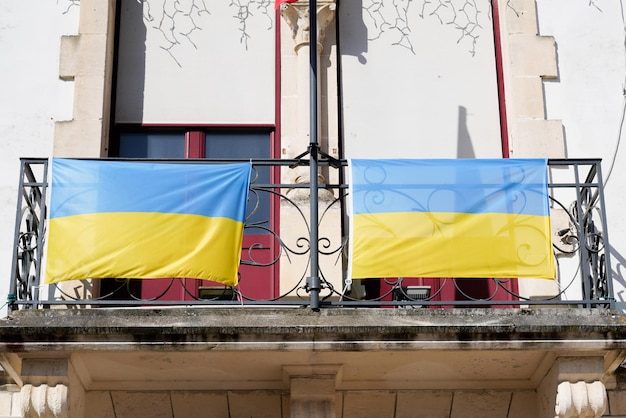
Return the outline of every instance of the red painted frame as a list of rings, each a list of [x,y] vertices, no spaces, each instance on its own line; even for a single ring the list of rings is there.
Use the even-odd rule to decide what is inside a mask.
[[[508,126],[506,102],[503,65],[502,42],[502,38],[500,20],[500,14],[498,0],[492,0],[494,42],[495,56],[496,72],[498,92],[501,134],[502,152],[503,158],[509,158],[510,154],[508,136]]]

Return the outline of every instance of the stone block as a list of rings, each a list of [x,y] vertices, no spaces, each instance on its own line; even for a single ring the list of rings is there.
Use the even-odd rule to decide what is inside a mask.
[[[328,400],[333,400],[335,396],[335,380],[333,375],[331,378],[313,378],[309,377],[291,378],[290,383],[291,399],[305,399]]]
[[[22,364],[21,375],[25,383],[27,382],[35,385],[46,384],[52,386],[60,383],[64,384],[68,384],[68,379],[69,363],[67,358],[60,358],[58,359],[24,359]]]
[[[112,24],[115,19],[115,2],[107,0],[81,0],[80,7],[80,15],[79,32],[87,34],[90,33],[105,33],[112,29]]]
[[[75,91],[73,116],[75,120],[101,120],[104,116],[104,104],[103,99],[105,92],[105,88],[106,82],[104,76],[82,76],[75,79],[74,85]]]
[[[285,96],[293,95],[297,93],[298,88],[297,83],[298,78],[295,75],[298,68],[298,59],[296,53],[290,54],[292,55],[287,54],[287,51],[283,51],[284,54],[281,58],[281,70],[282,74],[281,81],[281,94]]]
[[[594,357],[562,357],[558,359],[558,377],[560,381],[568,381],[573,382],[582,381],[591,382],[595,380],[599,380],[602,377],[604,369],[604,359],[600,356],[596,356]]]
[[[397,395],[396,418],[448,418],[451,410],[453,396],[452,392],[446,391],[412,391],[410,392],[399,392]]]
[[[79,60],[80,42],[80,36],[61,36],[60,50],[59,73],[59,77],[63,80],[73,80],[76,75]]]
[[[189,391],[176,391],[171,394],[173,413],[176,418],[193,418],[197,417],[216,418],[229,418],[228,403],[228,398],[226,393],[196,392]]]
[[[538,76],[530,77],[512,77],[512,94],[509,95],[507,101],[512,104],[513,113],[516,117],[527,118],[545,118],[543,94],[543,80]]]
[[[283,122],[281,129],[283,138],[288,140],[290,135],[293,136],[297,136],[297,129],[298,127],[296,123],[297,119],[297,110],[298,102],[297,95],[295,94],[291,96],[282,98],[281,118]],[[303,144],[299,142],[303,138],[294,138],[296,141],[290,141],[281,145],[285,146],[289,146],[291,142],[295,142],[294,146],[297,148],[297,152],[294,152],[294,156],[302,152],[300,149]]]
[[[363,392],[350,392],[345,394],[344,399],[344,409],[343,418],[394,418],[395,412],[396,397],[395,393],[386,391],[365,391]]]
[[[139,417],[162,418],[173,418],[173,414],[169,392],[130,392],[112,391],[111,396],[113,401],[116,418],[135,418]]]
[[[85,413],[85,390],[82,382],[77,373],[73,362],[70,361],[70,365],[68,373],[68,384],[67,405],[69,416],[87,416]]]
[[[519,392],[514,392],[512,398],[509,411],[507,418],[516,418],[539,417],[537,405],[537,396],[535,391],[521,391]]]
[[[55,125],[55,137],[53,155],[56,157],[100,157],[102,154],[102,146],[101,142],[103,133],[103,124],[101,120],[73,120],[71,121],[57,122]]]
[[[108,40],[107,36],[103,34],[82,34],[78,36],[65,36],[61,38],[59,69],[59,75],[62,80],[72,80],[79,76],[104,76],[107,67],[106,60],[108,48],[107,44]]]
[[[615,390],[611,391],[608,391],[608,401],[610,414],[611,416],[618,415],[626,415],[626,390]]]
[[[510,149],[511,158],[565,158],[565,153],[563,127],[560,120],[528,119],[524,119],[520,118],[513,121],[511,128]]]
[[[228,395],[229,402],[230,416],[234,418],[240,417],[271,418],[281,417],[281,394],[270,392],[230,392]]]
[[[506,417],[509,407],[511,396],[511,392],[480,391],[475,392],[455,392],[452,410],[450,416],[452,418],[468,418],[472,417],[491,418],[497,418]]]
[[[512,76],[539,76],[547,78],[553,78],[558,76],[558,69],[556,57],[556,45],[553,37],[542,36],[538,36],[531,34],[516,34],[509,37],[510,57],[510,66]]]
[[[114,418],[116,417],[110,392],[106,391],[93,391],[85,393],[85,416],[92,418]]]
[[[500,7],[507,7],[503,14],[506,16],[508,31],[511,34],[523,33],[528,34],[537,34],[536,6],[534,0],[509,0],[506,4]]]

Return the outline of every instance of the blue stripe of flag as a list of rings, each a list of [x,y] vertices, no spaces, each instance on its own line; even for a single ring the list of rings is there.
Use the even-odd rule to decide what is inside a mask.
[[[547,159],[435,159],[421,160],[399,159],[380,160],[352,159],[351,163],[353,214],[402,212],[484,213],[503,213],[548,216],[549,211],[547,200]]]
[[[192,214],[210,217],[226,217],[243,223],[245,216],[245,202],[242,208],[242,196],[247,196],[251,171],[251,163],[209,165],[207,164],[186,164],[56,159],[52,163],[52,190],[50,206],[50,217],[55,218],[83,214],[119,212],[153,212],[183,214]]]

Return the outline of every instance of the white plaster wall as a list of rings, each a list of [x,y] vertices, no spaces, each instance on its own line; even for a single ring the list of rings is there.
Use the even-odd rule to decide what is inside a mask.
[[[354,158],[490,158],[502,157],[491,7],[488,0],[469,2],[454,0],[450,2],[411,2],[406,0],[397,2],[353,1],[339,7],[340,48],[343,96],[343,125],[346,156]]]
[[[623,191],[626,186],[626,144],[622,143],[622,129],[625,107],[624,82],[626,74],[624,7],[624,0],[536,0],[540,34],[554,36],[557,45],[559,76],[557,80],[544,82],[547,119],[561,119],[564,129],[567,158],[603,158],[602,168],[606,185],[607,215],[609,227],[613,273],[616,299],[624,305],[626,299],[626,281],[624,268],[626,263],[626,217],[623,212],[626,205],[626,195]]]
[[[0,138],[2,149],[0,153],[0,306],[5,303],[9,287],[16,206],[17,188],[19,177],[19,157],[50,157],[52,152],[54,121],[69,120],[72,114],[73,83],[60,81],[58,76],[60,36],[77,32],[78,7],[70,7],[69,0],[52,1],[48,0],[1,0],[0,5]]]
[[[205,2],[207,10],[194,8],[188,13],[189,2],[176,6],[183,12],[175,12],[174,1],[152,0],[141,4],[135,1],[122,2],[121,34],[117,91],[116,122],[172,124],[273,124],[275,120],[275,28],[273,3],[266,3],[265,7],[239,6],[234,2],[218,1]]]

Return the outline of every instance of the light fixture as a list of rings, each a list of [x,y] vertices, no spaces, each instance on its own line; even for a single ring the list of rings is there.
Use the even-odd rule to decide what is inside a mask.
[[[431,291],[431,287],[422,285],[414,285],[410,286],[402,286],[395,289],[393,295],[393,299],[396,301],[400,301],[425,300],[429,299]]]
[[[200,286],[198,289],[198,298],[208,300],[234,300],[235,296],[234,292],[232,287],[222,286]]]

